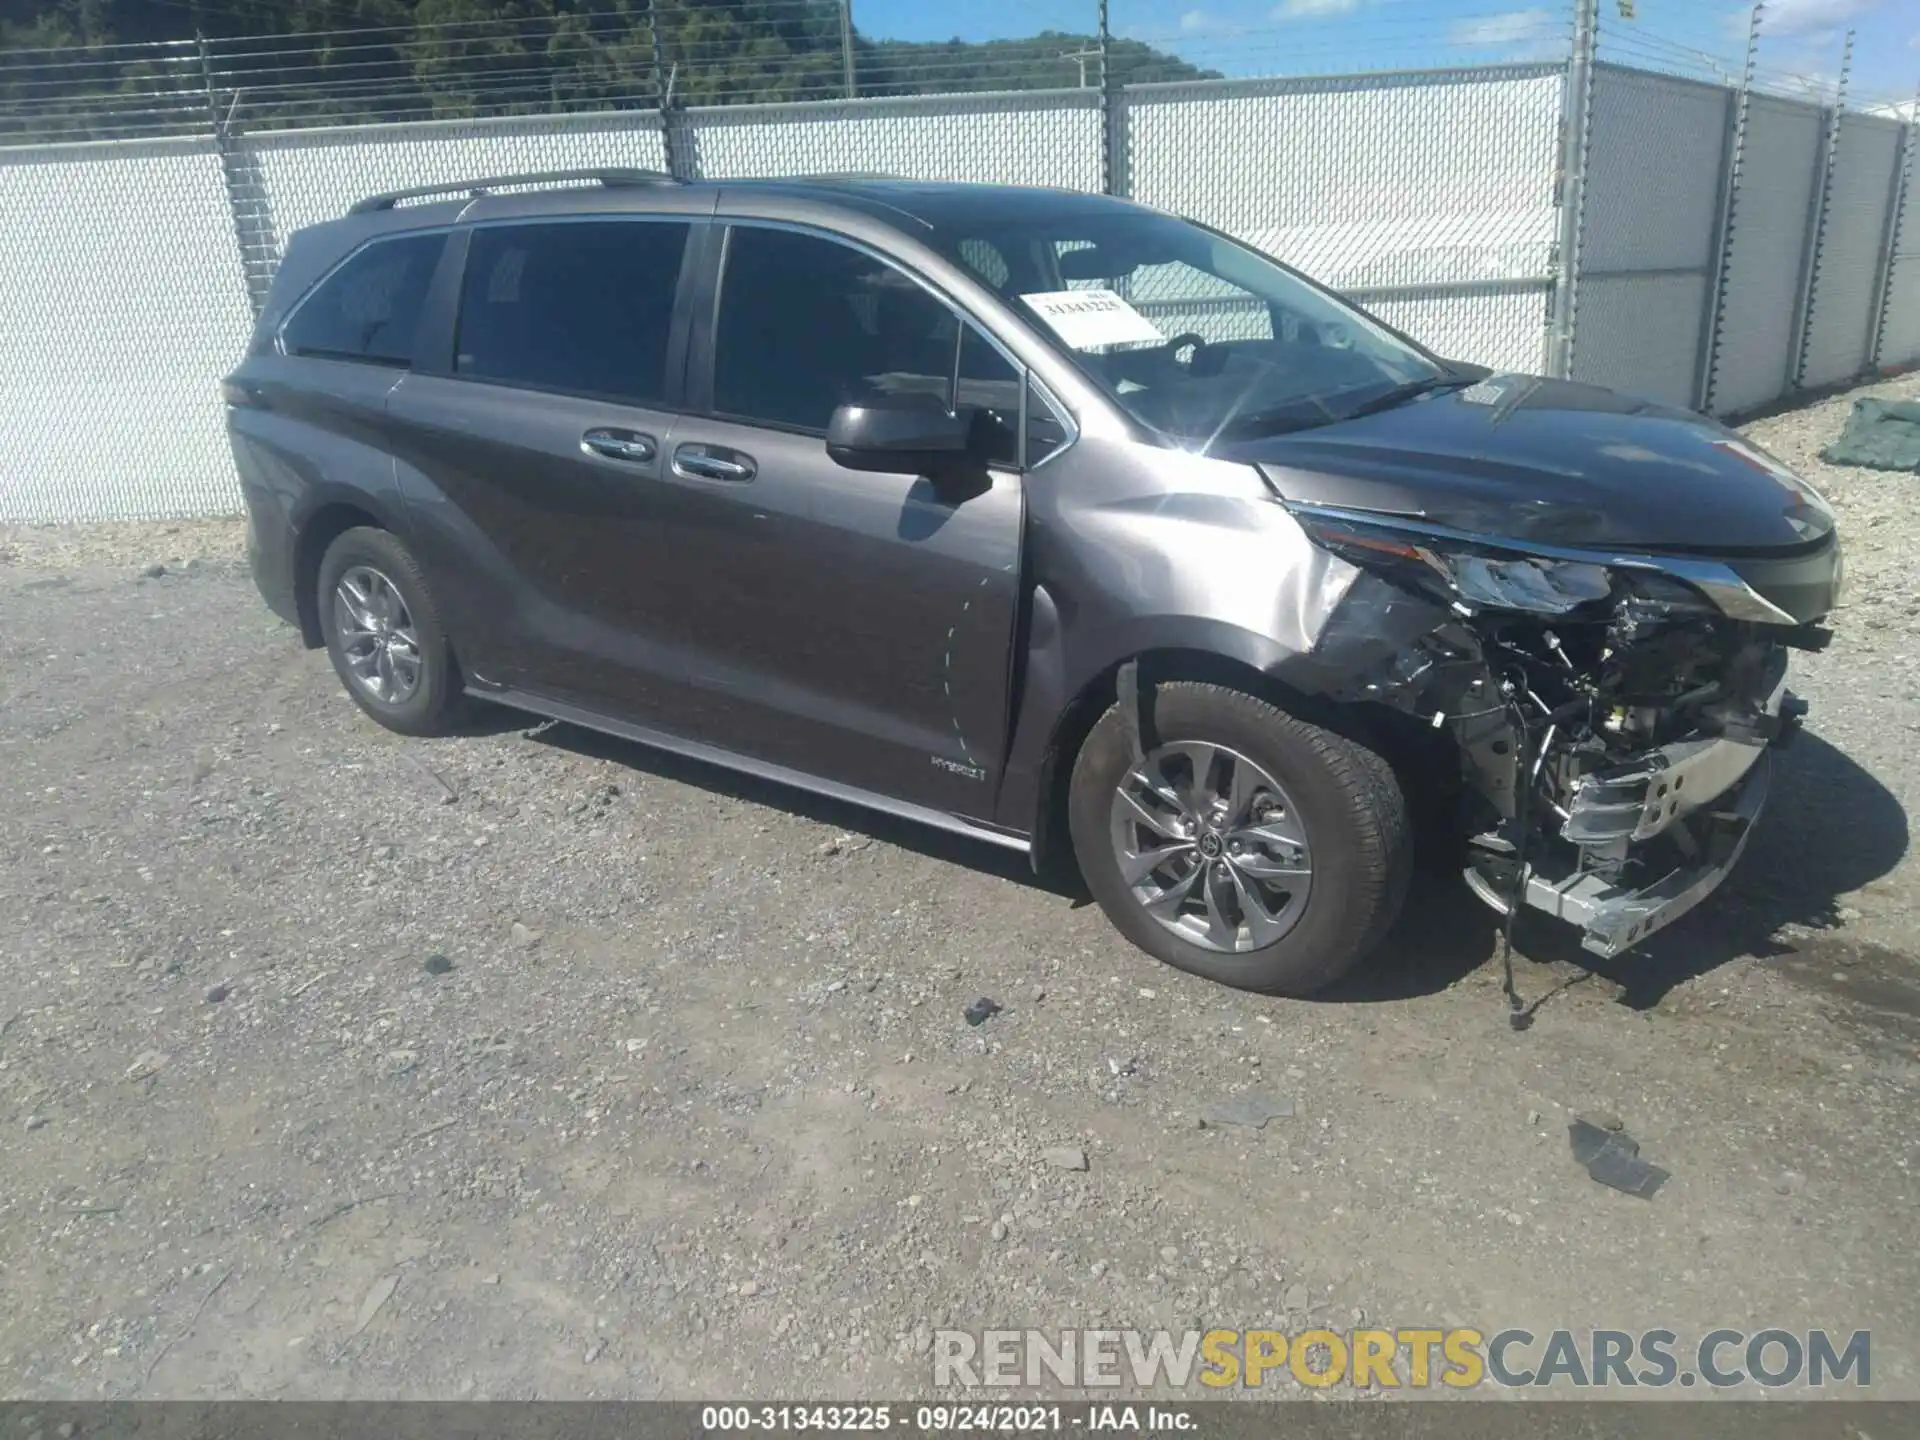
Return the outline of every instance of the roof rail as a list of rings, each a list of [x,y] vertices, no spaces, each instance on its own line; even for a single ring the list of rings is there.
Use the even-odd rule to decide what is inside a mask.
[[[475,197],[505,186],[546,184],[562,182],[594,182],[611,187],[679,183],[675,177],[665,172],[634,168],[602,167],[600,168],[530,172],[415,187],[369,196],[352,205],[347,213],[357,215],[393,209],[401,201],[440,195],[468,194]]]

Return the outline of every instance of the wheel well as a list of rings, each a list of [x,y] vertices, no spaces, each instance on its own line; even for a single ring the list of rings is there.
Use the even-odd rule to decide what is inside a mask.
[[[1448,792],[1460,769],[1452,739],[1383,704],[1337,702],[1300,691],[1252,665],[1214,652],[1174,649],[1149,651],[1128,658],[1138,662],[1142,686],[1177,681],[1210,683],[1252,694],[1297,717],[1367,746],[1388,761],[1410,801]],[[1089,732],[1117,698],[1117,674],[1126,661],[1122,659],[1093,677],[1066,707],[1057,723],[1043,764],[1041,798],[1032,841],[1035,870],[1073,866],[1067,816],[1068,796],[1075,759]]]
[[[325,643],[318,612],[317,580],[320,563],[327,549],[340,534],[357,527],[385,528],[375,516],[355,506],[340,503],[324,506],[310,517],[300,531],[296,543],[294,562],[296,603],[302,637],[308,648],[319,648]]]

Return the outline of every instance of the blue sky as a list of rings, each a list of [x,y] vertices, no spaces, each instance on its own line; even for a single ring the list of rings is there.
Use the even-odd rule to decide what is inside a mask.
[[[1562,54],[1571,28],[1572,0],[1111,0],[1113,28],[1229,74],[1301,73],[1452,65]],[[1913,0],[1769,0],[1760,62],[1779,87],[1790,74],[1829,79],[1839,71],[1843,31],[1856,29],[1853,84],[1865,96],[1906,98],[1920,85],[1920,5]],[[1622,62],[1661,58],[1708,73],[1714,64],[1735,70],[1743,47],[1748,7],[1725,0],[1632,0],[1633,19],[1620,15],[1620,0],[1600,0],[1603,41]],[[1000,38],[1050,29],[1093,31],[1096,0],[853,0],[856,23],[870,37],[903,39]]]

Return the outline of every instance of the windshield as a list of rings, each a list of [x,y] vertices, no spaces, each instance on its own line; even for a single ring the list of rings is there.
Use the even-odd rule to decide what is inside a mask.
[[[1170,216],[1137,210],[1073,206],[1056,215],[948,225],[935,243],[1038,323],[1138,421],[1179,441],[1209,444],[1329,423],[1417,394],[1445,378],[1440,367],[1369,319],[1247,247]]]

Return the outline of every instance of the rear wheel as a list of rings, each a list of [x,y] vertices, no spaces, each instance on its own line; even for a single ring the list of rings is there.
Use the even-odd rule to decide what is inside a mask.
[[[408,735],[435,735],[449,728],[460,706],[461,685],[455,660],[430,591],[414,557],[393,534],[368,526],[343,531],[328,548],[318,569],[318,613],[329,656],[348,693],[365,712],[386,728]]]
[[[1256,697],[1219,685],[1179,682],[1157,687],[1148,750],[1136,763],[1118,705],[1097,722],[1077,757],[1068,800],[1074,850],[1087,884],[1114,924],[1137,946],[1169,964],[1237,987],[1299,996],[1324,988],[1352,968],[1383,936],[1403,901],[1411,861],[1406,806],[1391,769],[1379,755],[1352,740],[1296,718]]]

